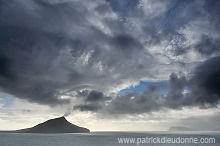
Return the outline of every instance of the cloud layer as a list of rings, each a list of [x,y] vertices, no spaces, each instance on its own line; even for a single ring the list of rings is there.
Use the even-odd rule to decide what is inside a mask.
[[[83,105],[75,106],[74,110],[75,109],[79,109],[82,111],[95,111],[99,112],[104,115],[108,114],[112,115],[131,114],[137,114],[150,113],[156,111],[167,109],[180,109],[184,107],[193,107],[198,106],[202,108],[208,108],[215,107],[219,104],[220,98],[219,87],[220,87],[219,83],[220,69],[218,65],[220,62],[220,57],[216,57],[201,63],[194,71],[192,76],[187,78],[183,73],[179,73],[179,75],[174,73],[170,75],[168,86],[168,90],[169,89],[167,94],[162,94],[159,89],[162,87],[158,86],[149,86],[143,93],[137,92],[127,92],[122,95],[117,95],[110,98],[104,97],[103,93],[99,93],[99,95],[97,91],[92,91],[84,96],[85,100]],[[88,101],[89,97],[90,99],[92,94],[95,100]],[[109,99],[110,101],[103,102],[103,99]],[[97,95],[93,94],[96,93]]]
[[[101,0],[87,1],[67,0],[0,0],[0,91],[31,102],[53,106],[67,104],[72,104],[72,100],[78,100],[73,106],[73,110],[89,111],[113,114],[133,114],[144,113],[167,108],[177,109],[186,106],[193,106],[212,107],[217,105],[219,101],[219,82],[220,70],[218,66],[219,62],[219,31],[220,21],[219,16],[220,2],[215,0],[184,1],[172,0],[165,1],[159,0],[155,1],[145,0],[129,1]],[[142,93],[132,92],[117,96],[117,92],[132,85],[136,84],[141,80],[169,80],[168,95],[159,93],[158,87],[151,86]]]

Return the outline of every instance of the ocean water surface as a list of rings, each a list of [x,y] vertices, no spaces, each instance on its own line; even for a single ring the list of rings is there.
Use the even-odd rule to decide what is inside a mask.
[[[220,146],[220,132],[90,132],[92,133],[74,134],[34,134],[4,133],[0,133],[0,146],[128,146],[134,146],[138,145],[143,146],[143,145],[154,146],[194,146]],[[193,139],[198,139],[197,143],[183,143],[188,142]],[[203,139],[203,143],[201,143],[201,139]],[[212,140],[215,139],[215,141]]]

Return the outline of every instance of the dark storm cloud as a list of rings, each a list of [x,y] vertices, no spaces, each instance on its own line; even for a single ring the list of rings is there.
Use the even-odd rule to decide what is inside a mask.
[[[88,21],[91,14],[83,3],[74,1],[48,1],[32,0],[28,1],[22,0],[13,0],[9,1],[1,1],[0,20],[0,81],[1,79],[0,87],[2,92],[6,92],[14,95],[19,98],[26,99],[31,102],[36,102],[42,104],[56,105],[69,102],[68,100],[59,98],[67,91],[78,90],[75,88],[91,86],[98,88],[102,87],[103,82],[109,81],[109,86],[111,86],[110,81],[113,75],[121,70],[116,70],[119,60],[127,60],[127,57],[131,50],[135,48],[138,41],[129,35],[122,35],[123,37],[112,36],[112,38],[108,36],[99,28]],[[117,43],[121,38],[128,38],[131,42],[129,45]],[[118,47],[122,51],[114,50],[106,51],[103,45]],[[115,71],[109,74],[109,70]],[[137,62],[133,62],[132,67]],[[101,66],[96,66],[99,62]],[[96,83],[98,79],[100,83]],[[109,55],[111,57],[105,57]],[[102,71],[104,73],[98,73]],[[123,49],[128,48],[129,50]]]
[[[218,64],[220,63],[220,58],[219,56],[207,60],[198,65],[191,74],[187,79],[184,75],[180,75],[179,77],[174,74],[173,73],[170,77],[169,84],[170,84],[169,93],[166,98],[166,104],[164,104],[169,106],[167,107],[176,108],[180,108],[186,106],[199,106],[202,108],[214,107],[218,105],[220,100],[220,94],[219,90],[220,86],[219,81],[220,73],[220,69]]]
[[[1,68],[0,72],[0,76],[5,78],[12,79],[12,77],[11,72],[9,67],[10,65],[10,59],[9,59],[3,55],[1,56],[0,57],[0,68]]]
[[[220,52],[220,38],[212,38],[209,36],[204,34],[204,35],[201,36],[201,38],[200,42],[198,42],[195,46],[196,51],[200,52],[201,54],[205,56],[209,56],[215,54],[219,54]]]
[[[45,34],[38,33],[33,30],[25,29],[18,27],[11,26],[7,26],[1,25],[0,32],[3,38],[0,42],[1,58],[1,75],[0,79],[1,81],[0,85],[2,90],[17,96],[21,98],[26,98],[31,101],[35,101],[35,102],[51,104],[62,103],[62,101],[58,99],[55,89],[61,86],[61,84],[57,84],[53,81],[45,80],[43,76],[40,76],[46,71],[50,72],[50,65],[51,61],[55,58],[52,56],[45,57],[48,53],[52,52],[50,49],[44,50],[44,47],[52,48],[56,46],[56,42],[51,42],[53,39],[56,40],[56,37],[49,36]],[[46,42],[50,42],[51,43],[45,43]],[[46,44],[42,46],[42,44]]]
[[[218,104],[218,103],[220,99],[220,67],[219,65],[220,61],[220,57],[218,56],[219,57],[215,57],[209,60],[208,60],[198,67],[197,67],[195,71],[195,75],[192,81],[194,86],[193,85],[192,90],[194,93],[195,91],[194,96],[198,96],[197,97],[196,101],[200,103],[209,103],[213,105]]]
[[[58,90],[67,85],[67,83],[56,81],[54,74],[56,72],[60,72],[57,70],[65,70],[65,64],[61,67],[58,63],[55,67],[54,63],[59,55],[60,50],[66,46],[76,44],[76,50],[80,43],[73,41],[65,36],[65,31],[61,33],[60,30],[65,28],[67,23],[63,22],[69,19],[64,20],[63,15],[73,18],[73,20],[79,22],[79,15],[73,16],[77,13],[74,10],[69,8],[75,4],[68,5],[68,4],[55,5],[38,1],[30,1],[26,3],[23,1],[2,1],[0,13],[0,69],[0,81],[1,91],[9,93],[21,98],[26,99],[31,102],[36,102],[42,104],[48,104],[52,105],[65,103],[69,100],[61,100],[59,94]],[[73,69],[71,74],[77,74]],[[59,21],[63,21],[62,26]],[[33,10],[28,9],[32,6]],[[76,76],[79,80],[80,75]]]

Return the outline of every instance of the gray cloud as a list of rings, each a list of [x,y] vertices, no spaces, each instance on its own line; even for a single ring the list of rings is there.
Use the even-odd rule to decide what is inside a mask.
[[[98,103],[89,103],[87,104],[78,105],[74,106],[73,110],[74,109],[75,110],[79,109],[81,111],[90,111],[95,112],[101,109],[102,106]]]
[[[204,8],[208,14],[209,19],[216,28],[219,29],[220,19],[218,16],[218,15],[220,12],[219,7],[220,9],[220,2],[217,0],[206,0],[204,4]]]
[[[217,66],[220,62],[220,57],[216,57],[206,61],[202,63],[197,67],[195,69],[192,76],[187,78],[183,73],[178,73],[180,74],[171,73],[168,85],[168,94],[163,94],[159,92],[160,86],[149,86],[143,93],[135,92],[127,92],[121,95],[117,95],[111,99],[109,98],[111,102],[100,102],[102,97],[104,99],[104,94],[100,92],[95,91],[91,91],[85,98],[85,104],[77,106],[78,107],[73,109],[79,109],[82,111],[91,111],[111,116],[115,115],[134,114],[150,113],[154,111],[159,111],[166,108],[171,109],[180,109],[184,107],[198,107],[205,108],[216,107],[219,103],[220,99],[219,78],[220,68]],[[87,104],[88,98],[92,100],[92,104]],[[89,96],[93,95],[92,98]]]
[[[84,91],[77,91],[77,95],[75,96],[83,98],[83,103],[79,105],[75,105],[73,109],[75,110],[79,110],[78,109],[82,111],[91,111],[95,112],[103,108],[104,105],[105,107],[105,103],[113,99],[112,98],[112,97],[104,95],[103,93],[98,91],[92,90],[91,91],[87,90],[82,90]]]
[[[87,101],[91,102],[96,101],[102,100],[104,98],[104,94],[101,92],[95,91],[91,91],[87,97],[86,100]]]
[[[201,38],[200,42],[199,42],[195,45],[195,49],[203,55],[208,56],[215,54],[219,54],[220,52],[220,38],[214,39],[216,38],[212,38],[209,36],[204,34],[204,35],[201,36]]]

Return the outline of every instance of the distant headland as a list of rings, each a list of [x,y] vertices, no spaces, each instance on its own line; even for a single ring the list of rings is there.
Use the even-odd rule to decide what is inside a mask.
[[[216,129],[213,131],[220,131],[220,128]]]
[[[25,129],[18,130],[12,131],[0,131],[0,132],[9,133],[89,133],[90,131],[89,129],[77,126],[73,124],[66,120],[65,116],[53,119],[48,120],[33,127]]]
[[[196,130],[191,128],[180,126],[172,126],[167,130],[170,131],[198,131]]]

